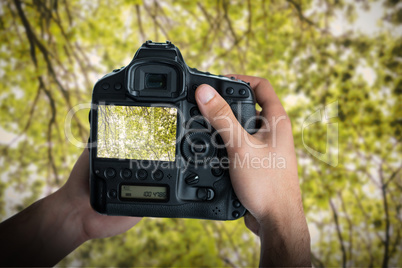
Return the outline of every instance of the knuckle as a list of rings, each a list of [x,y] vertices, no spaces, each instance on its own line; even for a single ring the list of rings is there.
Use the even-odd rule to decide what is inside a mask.
[[[273,89],[273,88],[269,80],[265,78],[262,78],[261,80],[261,84],[268,88]]]

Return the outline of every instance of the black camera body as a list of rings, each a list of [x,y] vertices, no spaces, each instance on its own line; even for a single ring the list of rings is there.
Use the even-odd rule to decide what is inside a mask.
[[[90,157],[90,201],[93,208],[100,213],[109,215],[212,219],[217,220],[234,220],[244,215],[246,211],[235,195],[230,181],[226,149],[219,135],[202,116],[195,101],[195,89],[202,84],[210,84],[227,101],[241,125],[250,133],[255,131],[255,98],[248,83],[232,78],[201,72],[186,65],[180,52],[171,42],[161,43],[147,41],[138,50],[130,64],[106,75],[97,82],[93,89],[90,123],[91,127],[89,143]]]

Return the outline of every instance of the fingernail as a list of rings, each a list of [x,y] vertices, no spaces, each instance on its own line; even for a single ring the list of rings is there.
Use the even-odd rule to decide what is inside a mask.
[[[215,96],[216,92],[211,86],[207,85],[202,85],[199,90],[201,91],[198,95],[200,100],[202,104],[206,104],[207,103]]]

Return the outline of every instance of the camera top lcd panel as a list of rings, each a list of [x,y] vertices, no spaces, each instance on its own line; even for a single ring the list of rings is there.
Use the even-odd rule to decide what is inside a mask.
[[[91,129],[89,142],[90,154],[90,201],[94,209],[100,213],[111,215],[193,218],[221,220],[237,219],[245,214],[246,210],[236,197],[230,182],[228,167],[229,163],[223,143],[219,135],[202,116],[195,101],[195,89],[202,84],[208,84],[215,88],[229,104],[240,123],[247,131],[252,132],[255,128],[255,101],[253,93],[248,84],[242,81],[199,71],[186,65],[178,48],[169,42],[159,44],[148,40],[138,50],[130,64],[106,75],[94,85],[90,118]]]

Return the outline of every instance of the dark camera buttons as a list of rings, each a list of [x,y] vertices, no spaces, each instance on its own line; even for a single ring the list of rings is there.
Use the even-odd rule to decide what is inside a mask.
[[[191,117],[193,117],[201,115],[201,113],[198,108],[199,107],[193,107],[190,109],[190,113]]]
[[[197,106],[195,106],[190,109],[190,115],[191,119],[188,122],[184,123],[185,127],[186,128],[193,129],[208,128],[208,124],[200,111]]]
[[[208,161],[214,156],[216,152],[215,147],[211,143],[211,137],[208,133],[204,132],[192,132],[185,137],[182,142],[182,150],[184,158],[192,163],[204,164]]]
[[[232,87],[228,87],[226,90],[226,94],[231,95],[234,93],[234,89]]]
[[[108,168],[104,171],[104,175],[107,179],[111,179],[115,177],[116,175],[116,171],[112,168]]]
[[[211,200],[213,199],[215,194],[213,190],[208,188],[198,188],[197,193],[197,198],[201,200]]]
[[[114,89],[116,90],[120,90],[122,87],[123,86],[119,83],[117,83],[114,85]]]
[[[249,95],[248,91],[244,88],[239,88],[227,87],[224,93],[225,93],[226,96],[228,96],[236,98],[241,98],[248,97]]]
[[[195,92],[199,85],[197,84],[193,84],[189,90],[188,89],[188,94],[187,98],[190,103],[196,103],[195,96]]]
[[[237,211],[233,211],[232,215],[235,219],[236,218],[240,217],[240,213]]]
[[[108,193],[108,197],[113,199],[117,197],[117,191],[112,189],[112,191],[111,189]]]
[[[139,169],[136,173],[136,177],[140,180],[144,180],[147,179],[148,174],[146,170],[143,169]]]
[[[126,169],[121,170],[120,173],[120,177],[123,179],[130,179],[132,175],[132,174],[131,170],[126,168]]]
[[[198,183],[199,181],[199,176],[196,174],[190,174],[190,175],[186,177],[185,182],[189,185],[194,185]]]
[[[206,152],[208,147],[208,145],[202,140],[196,140],[198,141],[194,141],[190,146],[192,153],[197,154],[202,154]]]
[[[234,200],[233,203],[232,203],[235,208],[239,208],[241,206],[241,202],[240,204],[239,200]]]
[[[223,169],[218,167],[219,168],[213,168],[211,171],[214,176],[219,177],[224,173],[224,170]]]
[[[109,89],[110,85],[107,83],[103,83],[102,86],[103,89],[105,90]]]
[[[243,88],[239,90],[238,93],[239,97],[245,98],[243,97],[249,97],[249,94],[247,90]]]
[[[156,171],[152,173],[152,178],[155,180],[159,181],[163,179],[164,175],[162,171],[160,170],[156,170]]]

